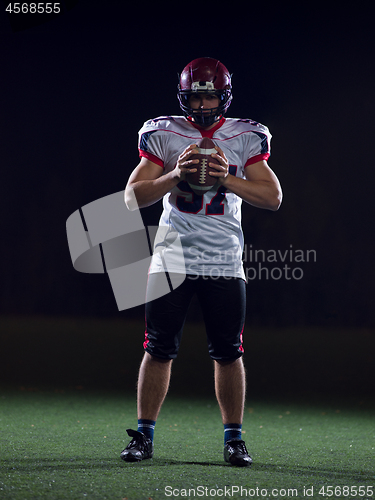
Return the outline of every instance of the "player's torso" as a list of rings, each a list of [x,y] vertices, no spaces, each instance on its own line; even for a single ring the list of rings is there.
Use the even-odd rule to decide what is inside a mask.
[[[246,160],[243,156],[246,149],[244,145],[248,139],[245,132],[241,128],[241,121],[234,119],[226,119],[218,129],[213,128],[213,132],[211,137],[210,131],[201,130],[195,127],[187,120],[183,117],[177,116],[156,119],[149,122],[151,135],[155,131],[159,134],[164,136],[165,155],[164,162],[165,173],[174,169],[179,156],[186,147],[199,141],[203,136],[208,134],[221,148],[226,156],[230,165],[236,167],[236,175],[244,177],[243,165]]]
[[[241,257],[243,244],[243,236],[241,226],[241,198],[227,190],[218,183],[202,196],[194,193],[186,181],[182,181],[164,196],[163,203],[164,210],[160,220],[160,225],[178,232],[183,250],[186,272],[190,274],[202,274],[213,273],[241,277],[243,276]],[[164,175],[174,169],[180,154],[190,145],[199,141],[203,134],[183,117],[169,117],[154,120],[147,123],[140,132],[141,148],[163,160]],[[231,174],[240,177],[244,177],[244,168],[248,152],[248,138],[237,120],[227,119],[213,133],[211,138],[223,151],[229,162]],[[166,244],[165,255],[173,263],[174,253],[178,255],[173,246]],[[150,270],[157,272],[163,265],[157,255]],[[174,270],[179,271],[179,262],[176,262]],[[163,246],[163,242],[158,243]]]
[[[179,156],[188,146],[199,141],[202,137],[202,131],[194,126],[183,117],[174,116],[172,117],[163,117],[148,121],[143,130],[143,147],[148,147],[147,143],[154,143],[154,153],[156,146],[156,137],[160,146],[164,150],[159,152],[164,164],[164,175],[175,168]],[[235,195],[229,193],[218,183],[203,196],[195,195],[189,186],[187,182],[180,182],[166,197],[168,203],[182,213],[198,215],[208,215],[233,216],[239,221],[239,212],[242,201]],[[229,163],[230,174],[243,178],[245,177],[244,166],[246,162],[249,145],[249,132],[248,127],[244,126],[244,121],[233,119],[226,119],[218,129],[213,131],[211,138],[223,151]],[[153,136],[154,132],[158,135]]]

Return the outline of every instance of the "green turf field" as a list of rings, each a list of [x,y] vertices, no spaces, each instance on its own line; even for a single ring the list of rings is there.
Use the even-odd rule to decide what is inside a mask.
[[[185,330],[180,354],[174,364],[170,392],[160,414],[155,433],[155,454],[153,459],[136,464],[125,463],[118,456],[129,441],[125,428],[136,426],[135,386],[138,366],[142,356],[143,323],[119,320],[93,320],[58,318],[0,318],[0,499],[94,499],[122,500],[185,498],[252,498],[375,499],[375,418],[373,367],[374,333],[365,329],[357,332],[321,329],[245,329],[245,361],[248,377],[248,394],[242,435],[255,462],[250,469],[233,468],[223,461],[223,430],[217,404],[213,396],[212,364],[207,355],[204,331],[200,324],[188,324]]]
[[[187,498],[326,498],[372,498],[375,484],[374,459],[375,435],[374,422],[375,411],[360,401],[345,404],[254,401],[247,406],[242,434],[255,461],[250,469],[232,468],[222,460],[223,432],[218,408],[214,399],[168,398],[162,410],[156,429],[154,458],[137,464],[127,464],[118,457],[128,440],[125,429],[136,424],[135,398],[123,394],[88,391],[83,389],[47,391],[22,389],[1,390],[1,411],[0,415],[1,451],[0,499],[28,499],[96,499],[101,500]]]

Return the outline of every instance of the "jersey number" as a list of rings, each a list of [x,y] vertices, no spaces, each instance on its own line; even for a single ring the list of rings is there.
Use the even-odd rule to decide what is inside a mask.
[[[182,191],[188,193],[188,196],[177,196],[176,203],[177,208],[182,212],[197,214],[203,207],[203,196],[195,194],[186,181],[182,181],[178,184],[178,188]],[[224,215],[224,206],[223,202],[225,198],[226,187],[221,186],[218,190],[216,194],[209,203],[206,204],[206,209],[205,211],[206,215]],[[236,176],[237,166],[233,165],[229,165],[229,173]],[[187,197],[189,197],[191,201],[187,201]]]

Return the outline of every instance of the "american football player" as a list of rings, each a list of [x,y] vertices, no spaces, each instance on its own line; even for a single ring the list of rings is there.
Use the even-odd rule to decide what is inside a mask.
[[[227,118],[226,113],[232,101],[231,75],[221,62],[213,58],[203,57],[191,61],[183,70],[180,76],[177,95],[183,116],[165,116],[146,121],[139,133],[140,162],[131,174],[125,190],[125,201],[129,209],[145,208],[163,198],[163,210],[159,223],[164,235],[157,241],[158,251],[154,253],[149,272],[148,289],[156,288],[161,273],[167,273],[172,281],[174,273],[185,273],[186,277],[183,283],[168,294],[146,303],[145,355],[140,366],[137,391],[138,409],[138,428],[126,430],[132,439],[120,456],[126,461],[138,461],[153,457],[153,434],[158,415],[168,390],[172,363],[177,355],[188,307],[193,294],[197,294],[203,313],[207,335],[209,353],[214,363],[215,390],[224,426],[224,460],[235,466],[249,466],[252,460],[241,437],[246,385],[245,372],[242,356],[244,351],[242,335],[245,321],[246,293],[245,275],[242,262],[243,236],[241,225],[241,205],[243,200],[253,206],[274,211],[280,207],[282,193],[279,181],[268,165],[271,136],[267,127],[250,119]],[[215,169],[209,174],[217,178],[216,186],[200,195],[193,192],[187,181],[189,174],[195,172],[197,160],[190,159],[196,151],[197,142],[203,137],[210,137],[216,145],[215,157],[219,163],[209,163]],[[184,258],[174,258],[178,253],[168,236],[169,230],[178,232]],[[167,270],[164,263],[167,257],[169,264]]]

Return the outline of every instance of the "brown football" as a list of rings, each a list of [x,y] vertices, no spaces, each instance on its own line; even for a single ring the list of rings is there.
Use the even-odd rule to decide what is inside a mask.
[[[217,183],[217,178],[208,175],[208,171],[216,171],[215,169],[209,166],[209,162],[219,164],[221,163],[215,158],[211,157],[211,153],[217,153],[214,142],[210,138],[204,137],[197,144],[198,154],[193,154],[189,159],[198,159],[199,163],[193,165],[197,170],[197,171],[186,176],[186,180],[194,192],[199,195],[202,195],[213,187]]]

